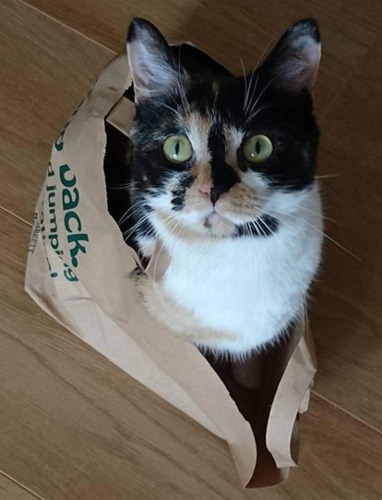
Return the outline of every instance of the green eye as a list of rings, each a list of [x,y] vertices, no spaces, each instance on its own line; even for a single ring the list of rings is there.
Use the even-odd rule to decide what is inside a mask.
[[[264,135],[254,135],[245,142],[243,149],[244,154],[247,160],[253,163],[259,163],[263,162],[268,159],[271,155],[273,151],[273,147],[272,143],[268,137]]]
[[[188,139],[184,136],[180,135],[173,135],[168,137],[165,141],[163,145],[163,152],[166,158],[171,162],[177,164],[185,163],[191,158],[193,154],[193,150],[191,144]]]

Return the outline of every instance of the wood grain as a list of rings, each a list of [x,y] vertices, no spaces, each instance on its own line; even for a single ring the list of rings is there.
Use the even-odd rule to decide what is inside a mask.
[[[44,500],[40,497],[36,496],[27,490],[23,487],[17,484],[4,475],[0,471],[0,498],[3,500],[36,500],[36,498],[41,498],[39,499]]]
[[[69,117],[87,93],[103,66],[113,57],[112,53],[70,30],[51,20],[44,15],[19,2],[10,0],[1,0],[0,5],[0,55],[1,77],[0,106],[2,119],[0,125],[0,146],[1,168],[0,199],[1,204],[27,220],[31,220],[34,205],[44,178],[52,144]]]
[[[299,470],[294,471],[290,485],[294,489],[289,489],[289,483],[284,484],[290,499],[303,498],[311,500],[332,499],[354,500],[358,499],[371,500],[379,500],[382,495],[382,451],[380,442],[381,434],[374,431],[340,411],[335,406],[327,404],[320,398],[313,397],[309,411],[306,417],[302,422],[301,437],[302,435]]]
[[[316,339],[321,369],[317,378],[316,391],[382,430],[382,401],[381,390],[382,354],[382,248],[381,228],[382,224],[382,172],[381,168],[382,154],[381,132],[382,128],[382,99],[380,91],[382,84],[382,36],[380,36],[322,121],[323,139],[321,154],[321,167],[324,174],[335,174],[339,177],[329,178],[323,185],[326,212],[339,223],[327,223],[327,233],[361,260],[355,259],[332,243],[327,241],[321,278],[318,284],[312,310],[312,324]]]
[[[0,255],[0,402],[0,470],[46,499],[158,499],[234,500],[248,498],[280,500],[293,499],[360,499],[377,500],[382,494],[382,435],[319,398],[314,398],[311,410],[303,422],[303,436],[300,467],[293,471],[289,480],[276,489],[259,491],[243,491],[225,444],[125,374],[100,355],[53,321],[35,306],[23,290],[25,252],[28,244],[29,226],[0,210]]]

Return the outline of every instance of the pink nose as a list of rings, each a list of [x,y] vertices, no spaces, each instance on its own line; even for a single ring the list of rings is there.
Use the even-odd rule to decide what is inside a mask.
[[[211,182],[209,181],[205,181],[207,182],[204,182],[198,186],[198,190],[203,194],[205,194],[209,195],[211,190]]]

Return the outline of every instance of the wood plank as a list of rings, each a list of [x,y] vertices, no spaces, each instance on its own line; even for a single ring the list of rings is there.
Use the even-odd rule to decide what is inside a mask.
[[[382,172],[381,168],[382,154],[381,132],[382,128],[382,99],[380,90],[382,83],[382,39],[381,35],[347,86],[343,89],[321,124],[322,136],[321,166],[324,174],[336,174],[340,176],[323,181],[323,189],[327,213],[336,220],[337,224],[328,223],[326,229],[329,235],[359,257],[361,261],[356,260],[330,242],[326,246],[323,269],[316,291],[316,298],[312,303],[312,324],[318,346],[320,369],[315,390],[382,430],[382,398],[381,383],[382,361],[382,241],[380,229],[382,225]]]
[[[286,483],[274,490],[243,491],[225,444],[122,372],[40,311],[23,291],[24,263],[30,227],[0,210],[0,340],[0,429],[0,469],[45,498],[85,499],[123,498],[136,499],[239,499],[248,498],[280,500],[295,499],[378,499],[382,494],[382,435],[316,397],[303,425],[301,465]]]
[[[103,66],[113,57],[112,53],[50,19],[18,1],[5,0],[0,3],[0,39],[1,51],[0,56],[1,76],[0,106],[2,119],[0,125],[0,166],[2,173],[0,187],[0,204],[27,220],[31,220],[34,205],[46,172],[52,143],[66,122],[68,118],[86,94]]]
[[[285,498],[292,499],[299,498],[307,500],[356,500],[360,499],[369,500],[379,500],[382,495],[382,451],[381,442],[382,436],[321,399],[313,396],[308,414],[302,421],[301,438],[300,468],[293,472],[290,484],[286,483],[285,487],[289,495]]]
[[[4,475],[0,471],[0,498],[3,500],[36,500],[36,498],[42,498],[36,496]]]
[[[27,0],[28,3],[44,11],[95,40],[118,52],[122,50],[128,24],[133,16],[146,17],[156,24],[170,40],[190,40],[206,50],[214,57],[240,74],[242,70],[240,58],[243,59],[246,68],[254,67],[259,57],[270,41],[275,41],[288,26],[296,21],[305,17],[316,17],[320,24],[323,40],[323,62],[316,91],[317,109],[324,110],[329,102],[349,76],[352,70],[372,43],[380,29],[382,11],[380,3],[376,0],[369,1],[366,9],[362,1],[330,0],[270,0],[266,2],[242,0],[234,3],[230,0],[215,0],[204,2],[197,0],[169,0],[164,2],[125,0],[123,2],[106,0],[83,0],[77,3],[70,0]]]

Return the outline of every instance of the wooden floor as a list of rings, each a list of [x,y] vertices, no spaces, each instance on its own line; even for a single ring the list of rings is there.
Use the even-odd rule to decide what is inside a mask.
[[[156,1],[150,0],[1,0],[0,5],[0,452],[0,500],[39,499],[92,500],[159,499],[232,500],[248,498],[280,500],[382,499],[382,24],[382,6],[379,1],[343,0],[181,0]],[[266,45],[290,23],[308,15],[318,18],[323,36],[323,60],[316,92],[317,113],[322,131],[320,166],[324,196],[327,215],[336,222],[327,222],[326,233],[355,256],[328,240],[320,278],[313,295],[311,317],[320,366],[309,413],[303,420],[300,465],[285,484],[273,490],[243,491],[225,444],[130,378],[41,312],[23,292],[24,269],[33,208],[45,174],[51,143],[106,62],[123,48],[126,28],[133,14],[150,18],[170,39],[190,39],[233,70],[240,71],[240,56],[247,69],[254,65]]]

